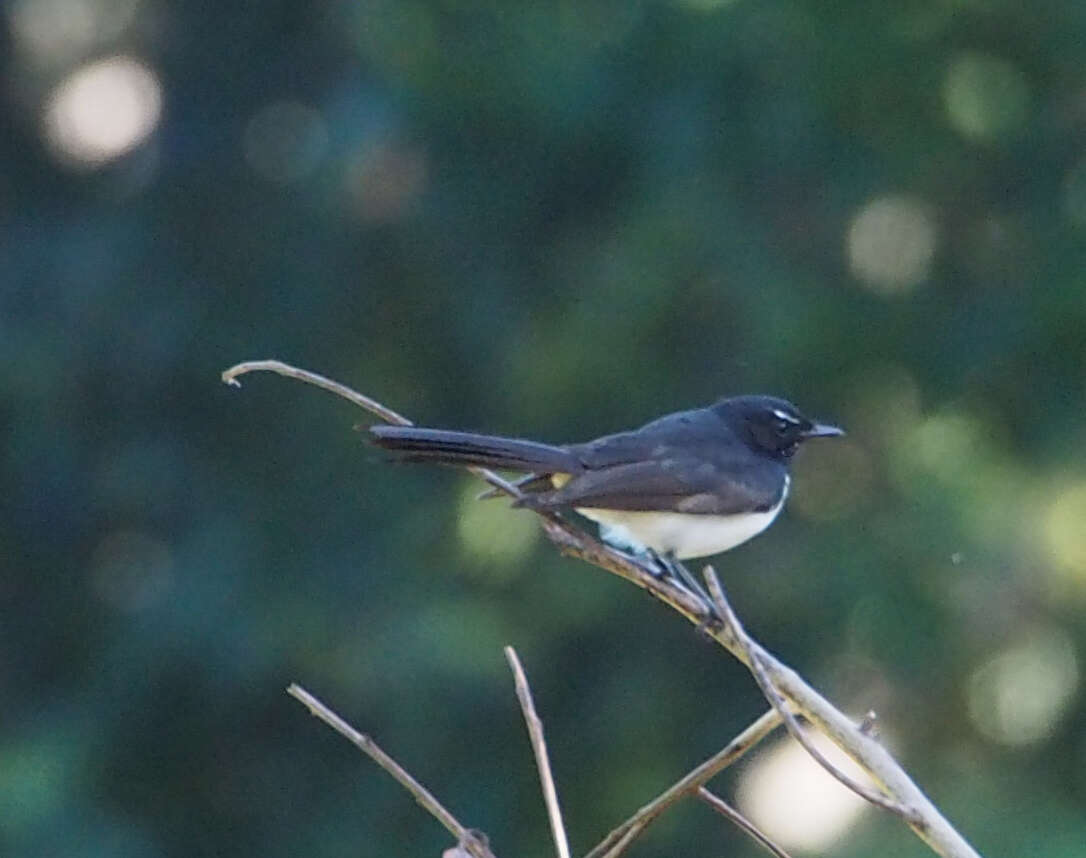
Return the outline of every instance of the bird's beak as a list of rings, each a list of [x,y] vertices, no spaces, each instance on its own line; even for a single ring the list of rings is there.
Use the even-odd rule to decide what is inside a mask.
[[[803,433],[805,439],[820,437],[838,437],[846,434],[842,428],[828,424],[814,423],[812,427]]]

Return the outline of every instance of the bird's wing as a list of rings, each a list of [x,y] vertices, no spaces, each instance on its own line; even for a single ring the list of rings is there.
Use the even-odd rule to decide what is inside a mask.
[[[668,414],[637,429],[601,437],[585,443],[568,445],[565,449],[589,470],[636,463],[656,458],[666,458],[677,444],[688,449],[703,447],[711,451],[725,434],[730,437],[730,432],[715,413],[707,408]]]
[[[724,515],[770,509],[780,501],[784,482],[782,474],[768,474],[757,468],[723,467],[706,461],[676,458],[664,458],[617,465],[589,471],[574,476],[558,490],[533,494],[519,503],[537,509],[588,508],[635,511],[674,511],[687,513]]]

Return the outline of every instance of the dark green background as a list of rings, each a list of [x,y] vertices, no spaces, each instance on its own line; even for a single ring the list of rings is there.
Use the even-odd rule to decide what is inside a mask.
[[[765,708],[748,675],[642,592],[531,540],[529,515],[470,503],[475,484],[456,472],[389,465],[350,429],[366,416],[339,400],[281,378],[250,376],[240,392],[219,384],[218,372],[241,359],[277,357],[335,376],[423,422],[576,441],[735,392],[774,392],[850,429],[848,440],[802,450],[792,504],[772,531],[717,562],[748,628],[851,713],[875,707],[899,758],[985,856],[1081,857],[1086,839],[1086,708],[1077,684],[1086,629],[1086,383],[1086,7],[1080,2],[913,2],[562,3],[38,1],[4,4],[0,154],[0,853],[13,856],[430,855],[450,845],[442,830],[378,770],[283,693],[298,680],[376,738],[507,857],[552,854],[537,781],[501,647],[518,647],[544,718],[575,851],[582,852],[625,815],[731,737]],[[68,163],[46,143],[42,116],[51,92],[82,65],[120,53],[139,59],[162,85],[162,119],[143,145],[98,167]],[[935,247],[908,282],[880,281],[850,263],[849,233],[866,207],[882,199],[920,219]],[[723,820],[691,802],[669,816],[630,855],[761,855]],[[929,852],[898,822],[873,812],[824,855],[921,856]],[[70,27],[90,7],[98,24],[47,56],[25,34],[31,5]],[[878,262],[910,257],[910,233],[891,215]],[[1016,736],[1014,715],[1037,704],[1046,713],[1033,736]],[[276,131],[281,116],[305,118],[293,134]]]

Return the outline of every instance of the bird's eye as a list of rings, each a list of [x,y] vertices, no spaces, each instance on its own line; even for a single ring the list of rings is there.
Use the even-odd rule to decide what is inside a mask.
[[[792,422],[782,418],[779,418],[774,421],[774,429],[776,433],[781,436],[784,436],[788,434],[794,425]]]

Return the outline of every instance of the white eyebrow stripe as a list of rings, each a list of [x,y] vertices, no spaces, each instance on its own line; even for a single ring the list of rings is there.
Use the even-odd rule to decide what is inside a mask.
[[[787,422],[798,425],[800,421],[791,415],[776,409],[772,409],[772,413],[777,417]]]

